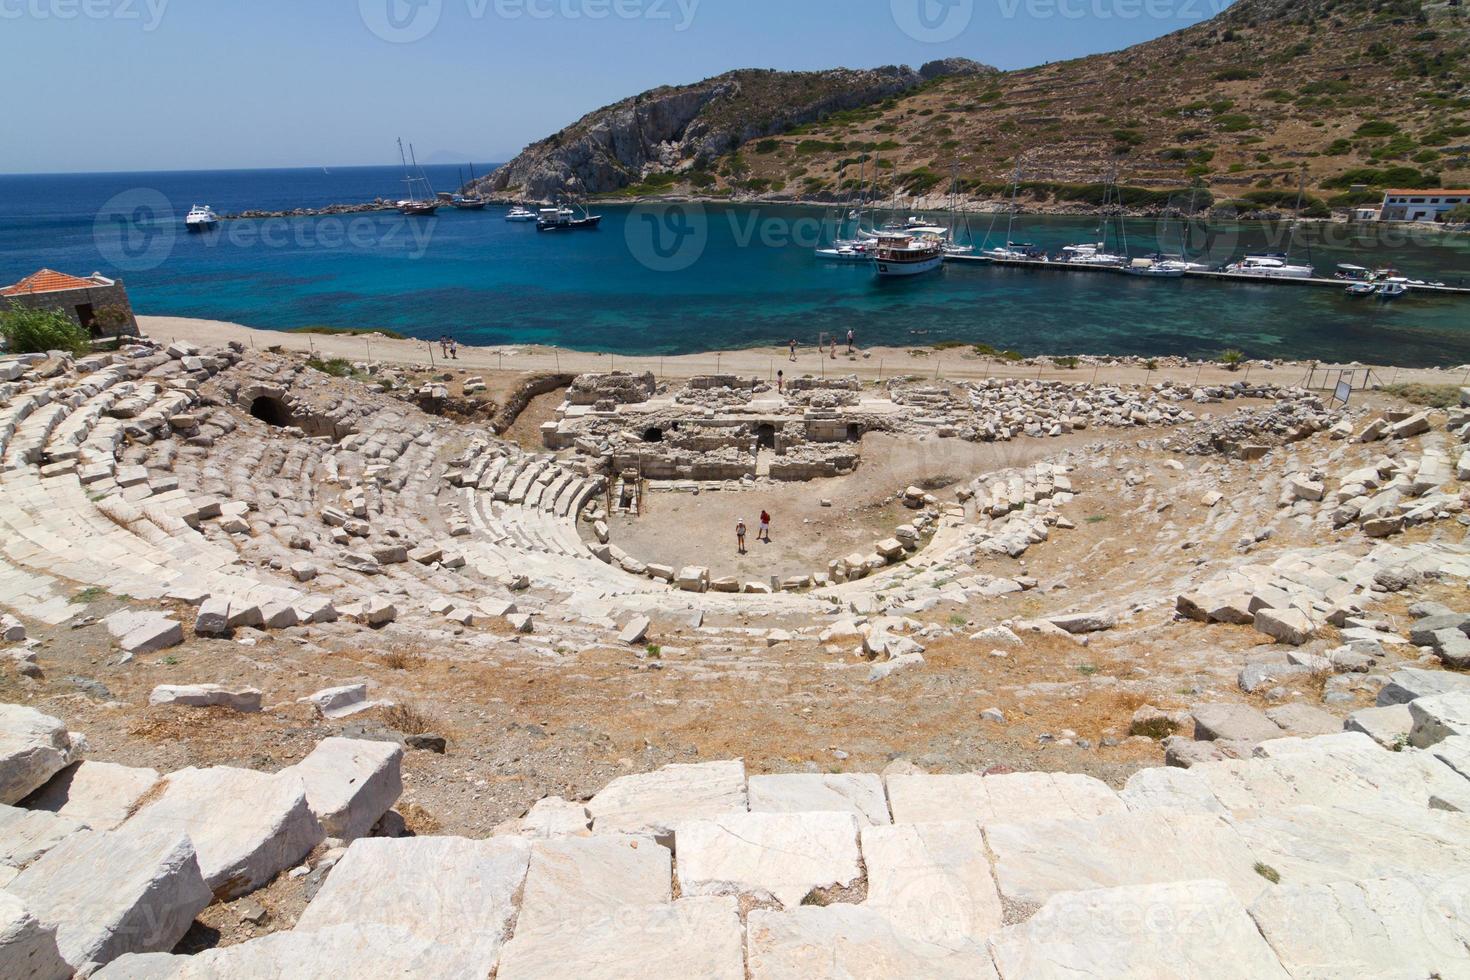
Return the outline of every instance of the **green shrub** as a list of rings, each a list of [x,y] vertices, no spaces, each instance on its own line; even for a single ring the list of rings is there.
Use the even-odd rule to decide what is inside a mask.
[[[87,331],[58,309],[42,310],[12,305],[8,308],[0,309],[0,336],[4,337],[9,351],[16,354],[43,353],[53,350],[61,350],[77,355],[86,354],[90,349],[91,341]]]
[[[1251,129],[1256,125],[1250,117],[1242,114],[1231,114],[1227,113],[1216,117],[1215,121],[1223,132],[1241,132]]]
[[[1213,78],[1218,81],[1240,81],[1259,78],[1261,73],[1249,69],[1234,67],[1215,72]]]
[[[1370,120],[1360,125],[1355,132],[1359,137],[1384,137],[1391,136],[1399,132],[1399,128],[1396,124],[1386,120]]]
[[[775,139],[762,139],[756,144],[755,151],[758,154],[769,154],[778,150],[781,146],[781,142]]]
[[[334,377],[346,377],[352,374],[352,366],[349,360],[341,358],[335,358],[324,360],[319,357],[313,357],[306,360],[306,365],[311,368]]]

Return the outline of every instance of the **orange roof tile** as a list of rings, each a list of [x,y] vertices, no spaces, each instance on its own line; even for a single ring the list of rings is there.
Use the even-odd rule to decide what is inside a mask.
[[[11,286],[0,289],[0,296],[13,296],[34,293],[42,293],[95,287],[99,284],[95,280],[77,277],[47,269],[43,269]]]

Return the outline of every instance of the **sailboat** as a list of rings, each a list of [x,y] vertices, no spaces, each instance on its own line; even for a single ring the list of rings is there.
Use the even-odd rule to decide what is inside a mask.
[[[1117,174],[1115,170],[1104,184],[1104,198],[1101,206],[1099,223],[1097,231],[1098,241],[1094,243],[1083,243],[1064,246],[1058,256],[1057,261],[1078,265],[1112,267],[1123,267],[1129,264],[1125,239],[1122,245],[1124,254],[1111,253],[1107,249],[1107,233],[1110,223],[1108,216],[1109,202],[1117,182]],[[1121,194],[1118,193],[1118,206],[1121,233]]]
[[[458,194],[451,201],[451,205],[458,210],[475,211],[481,211],[485,209],[488,202],[475,191],[468,195]],[[472,162],[469,166],[470,174],[470,181],[468,185],[464,184],[461,173],[462,186],[473,186],[476,179]]]
[[[1290,252],[1300,215],[1305,186],[1305,169],[1300,177],[1296,214],[1289,230],[1287,251],[1278,253],[1247,254],[1239,261],[1225,267],[1224,272],[1228,274],[1255,277],[1282,278],[1314,278],[1316,269],[1310,264],[1310,247],[1308,246],[1308,265],[1291,264]]]
[[[403,141],[399,137],[398,144],[405,171],[404,181],[408,188],[408,197],[398,202],[398,212],[407,216],[431,216],[435,214],[439,205],[436,197],[425,174],[417,164],[411,144],[406,158],[404,154]],[[412,158],[412,170],[408,164]],[[424,196],[418,196],[421,191]]]
[[[1011,240],[1017,208],[1017,202],[1024,161],[1018,161],[1013,179],[1012,198],[1008,218],[1005,243],[1003,247],[991,248],[982,248],[980,254],[989,259],[1012,260],[1022,260],[1032,258],[1031,251],[1035,247],[1029,243],[1019,243]],[[989,231],[987,233],[985,244],[989,243]],[[994,227],[994,215],[992,215],[991,229]]]

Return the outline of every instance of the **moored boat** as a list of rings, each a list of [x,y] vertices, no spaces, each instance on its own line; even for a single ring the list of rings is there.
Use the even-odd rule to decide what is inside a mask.
[[[537,214],[534,212],[522,206],[517,205],[512,207],[510,211],[504,216],[504,220],[511,222],[533,222],[537,221]]]
[[[1360,298],[1375,294],[1378,290],[1378,286],[1371,282],[1366,280],[1352,282],[1345,288],[1345,292],[1349,297]]]
[[[1407,293],[1409,288],[1406,284],[1399,282],[1387,282],[1380,284],[1377,288],[1377,298],[1381,301],[1385,302],[1397,299]]]
[[[210,205],[196,205],[192,207],[185,220],[186,228],[189,232],[202,232],[217,226],[219,219]]]
[[[907,277],[933,271],[941,267],[944,260],[943,246],[938,239],[899,234],[883,235],[878,239],[871,253],[876,275],[880,277]]]
[[[566,207],[542,208],[536,218],[538,231],[591,230],[597,229],[602,219],[602,215],[591,215],[582,207],[582,217],[577,217],[576,212]]]
[[[418,165],[411,144],[406,157],[404,153],[403,141],[400,137],[398,142],[405,173],[404,181],[408,189],[408,197],[396,203],[398,211],[405,216],[434,216],[439,206],[439,201],[428,180],[426,175]]]
[[[1268,253],[1257,255],[1246,255],[1239,261],[1226,266],[1223,272],[1230,275],[1277,278],[1313,278],[1315,274],[1314,266],[1292,264],[1285,253]]]

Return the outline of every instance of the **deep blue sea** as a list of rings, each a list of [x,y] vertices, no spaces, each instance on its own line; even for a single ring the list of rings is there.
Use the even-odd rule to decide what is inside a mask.
[[[1336,289],[1179,280],[1147,281],[1117,275],[949,265],[937,273],[905,281],[876,281],[867,267],[818,262],[811,247],[834,230],[822,210],[784,206],[598,207],[605,220],[599,231],[541,235],[533,225],[506,223],[503,207],[408,220],[393,213],[224,223],[214,235],[185,235],[182,217],[194,203],[209,203],[221,214],[249,209],[282,210],[405,196],[398,167],[0,177],[0,282],[11,282],[42,267],[123,277],[139,313],[217,318],[277,330],[312,324],[387,328],[428,338],[450,333],[466,344],[547,343],[582,349],[646,355],[771,344],[855,329],[862,344],[916,345],[959,339],[1032,353],[1213,355],[1235,347],[1254,357],[1314,358],[1414,365],[1470,363],[1470,300],[1412,295],[1390,304],[1350,299]],[[1293,241],[1292,255],[1329,274],[1338,262],[1393,266],[1411,277],[1470,284],[1470,239],[1406,235],[1389,229],[1305,226]],[[1218,223],[1189,229],[1189,254],[1217,263],[1267,244],[1284,247],[1284,227]],[[1095,240],[1097,219],[1022,216],[1010,236],[1053,251],[1065,244]],[[1180,249],[1179,225],[1136,219],[1123,226],[1133,254]],[[970,216],[967,226],[975,241],[1004,242],[1007,217]],[[428,175],[436,190],[456,190],[462,176],[456,167],[430,167]]]

